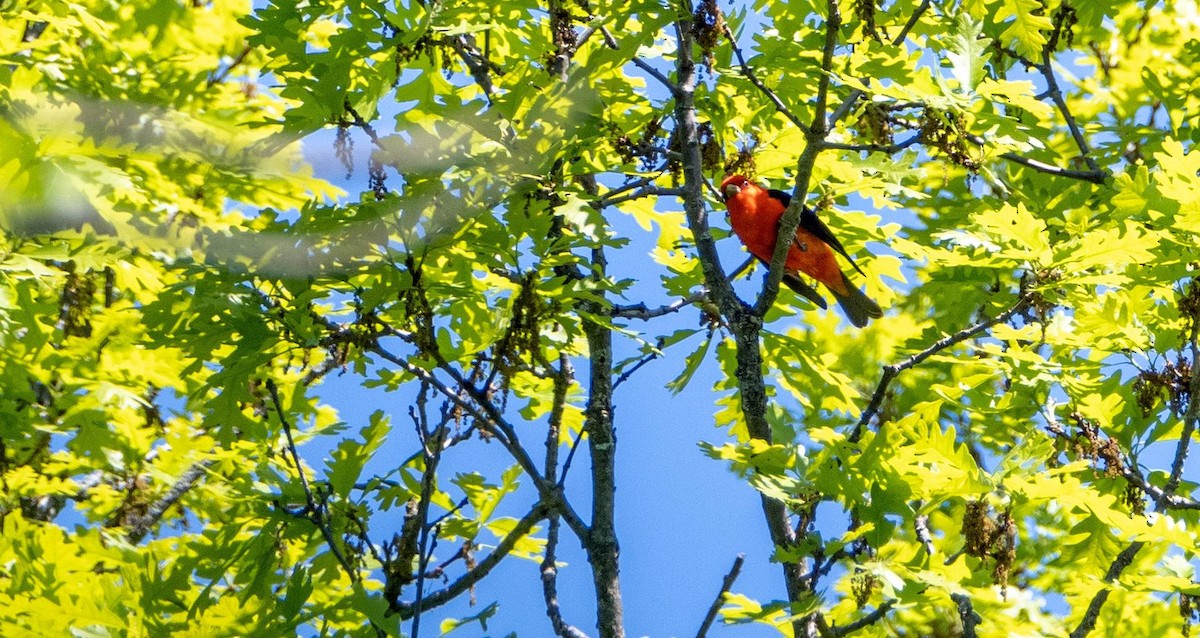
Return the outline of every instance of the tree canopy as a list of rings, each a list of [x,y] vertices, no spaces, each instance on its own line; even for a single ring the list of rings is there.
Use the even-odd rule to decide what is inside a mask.
[[[640,488],[618,472],[619,432],[670,419],[676,394],[711,382],[712,422],[691,424],[714,474],[732,472],[758,504],[773,553],[776,595],[761,600],[739,591],[739,557],[705,617],[679,619],[680,631],[733,635],[773,626],[782,636],[1185,635],[1197,615],[1197,484],[1192,451],[1200,408],[1200,12],[1195,1],[1128,0],[445,1],[7,0],[0,8],[0,635],[431,635],[438,632],[617,637],[640,631],[624,619],[620,541],[639,528],[671,521],[614,516],[622,494]],[[817,211],[866,274],[851,276],[885,311],[863,330],[780,285],[786,240],[770,264],[752,263],[729,234],[717,184],[735,172],[793,195],[780,234],[790,238],[805,204]],[[506,601],[474,598],[502,562],[533,561],[543,602],[511,627],[488,622]],[[640,382],[652,364],[682,371],[666,387]],[[696,556],[723,565],[751,541],[727,538],[728,556]],[[565,605],[566,586],[588,589],[588,605]],[[571,544],[584,560],[561,562]],[[623,400],[656,407],[622,411]]]

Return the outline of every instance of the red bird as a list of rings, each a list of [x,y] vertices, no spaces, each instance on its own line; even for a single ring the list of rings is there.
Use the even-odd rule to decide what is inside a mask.
[[[813,210],[805,207],[786,259],[783,283],[822,308],[827,308],[824,298],[798,276],[803,273],[817,280],[832,292],[852,324],[857,327],[864,327],[870,318],[882,317],[882,309],[854,285],[838,265],[834,251],[842,254],[859,273],[865,275]],[[730,216],[732,229],[751,254],[768,265],[775,247],[780,219],[791,201],[791,195],[783,191],[764,189],[741,175],[733,175],[725,178],[720,187]]]

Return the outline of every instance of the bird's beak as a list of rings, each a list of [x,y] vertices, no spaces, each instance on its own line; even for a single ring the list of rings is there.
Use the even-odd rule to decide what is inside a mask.
[[[737,195],[740,191],[740,187],[735,184],[730,184],[725,186],[723,194],[725,202],[731,198]]]

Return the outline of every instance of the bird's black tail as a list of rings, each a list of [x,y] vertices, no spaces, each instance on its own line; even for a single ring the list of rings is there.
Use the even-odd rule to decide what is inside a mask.
[[[871,318],[878,318],[882,316],[882,310],[878,304],[869,298],[847,278],[843,272],[842,276],[845,286],[849,293],[844,296],[834,293],[839,304],[853,325],[860,328],[866,325]]]

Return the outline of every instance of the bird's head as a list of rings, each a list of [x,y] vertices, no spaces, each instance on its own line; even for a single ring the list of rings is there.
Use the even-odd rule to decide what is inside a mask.
[[[725,201],[729,201],[733,197],[737,195],[740,191],[751,183],[744,175],[730,175],[723,180],[720,187],[720,191]]]

